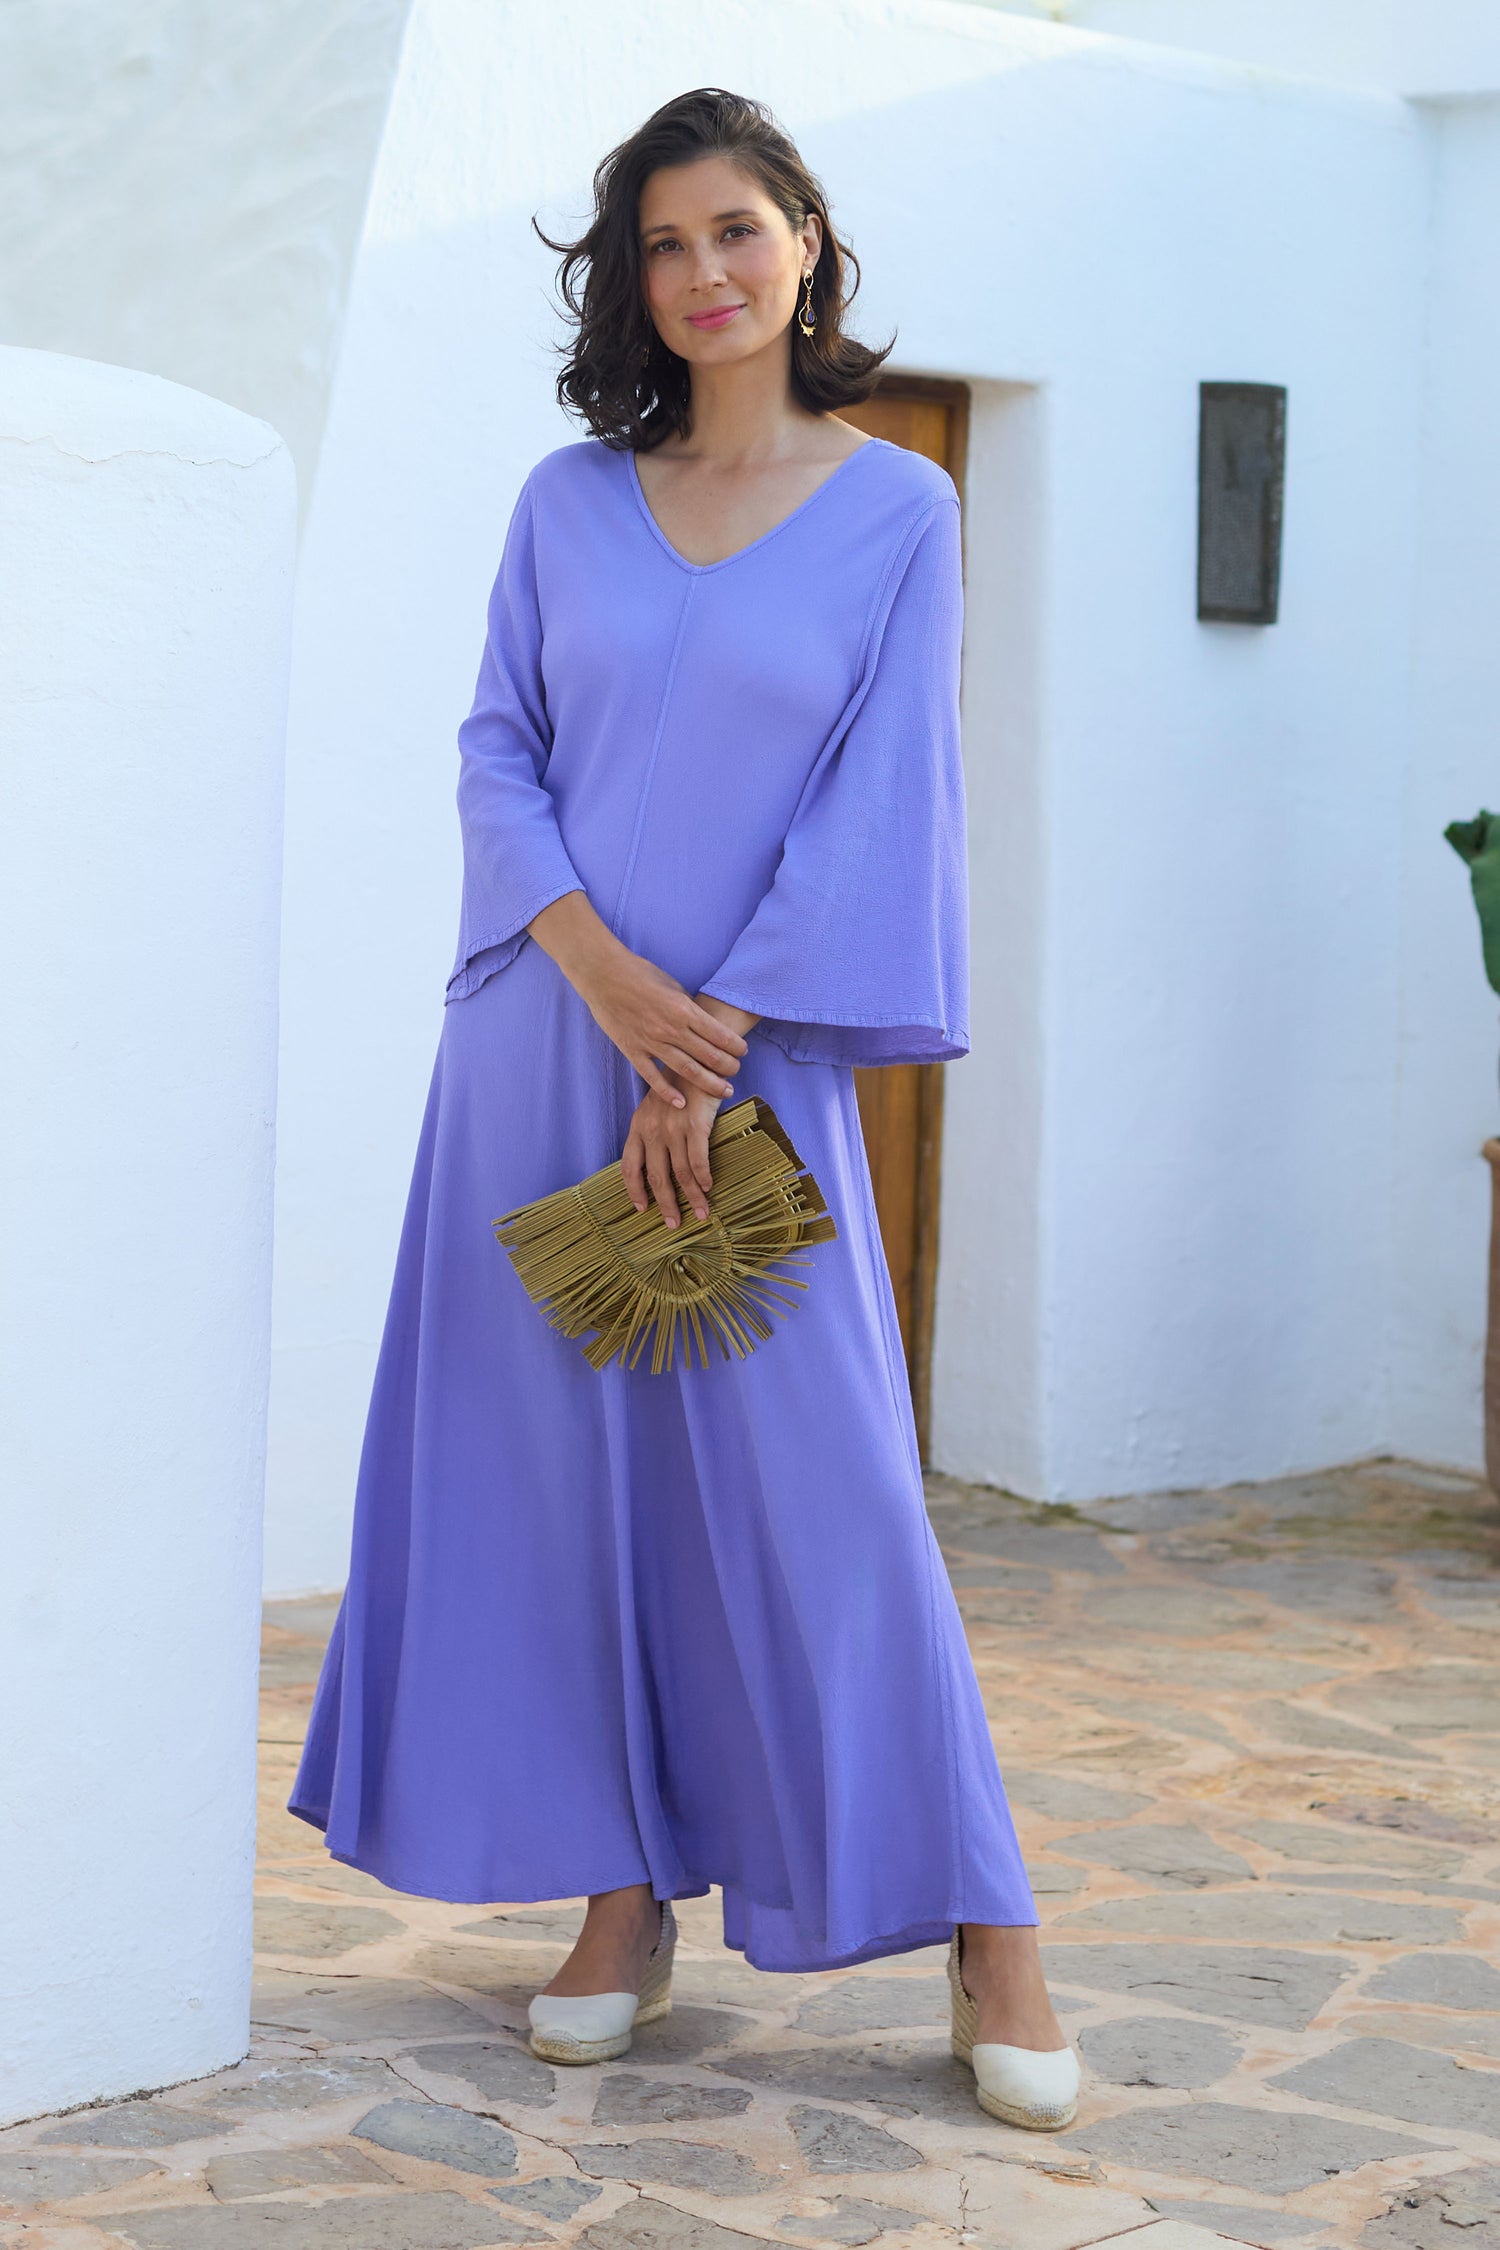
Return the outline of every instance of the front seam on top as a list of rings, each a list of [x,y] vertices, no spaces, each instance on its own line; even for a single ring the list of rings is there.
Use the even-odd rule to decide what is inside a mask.
[[[630,884],[638,855],[652,780],[666,723],[675,676],[696,580],[690,577],[685,580],[685,594],[667,666],[656,728],[641,785],[640,800],[611,924],[612,935],[619,937]]]

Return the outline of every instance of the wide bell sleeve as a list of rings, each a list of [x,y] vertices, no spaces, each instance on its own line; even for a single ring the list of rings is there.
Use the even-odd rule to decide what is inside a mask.
[[[460,771],[457,794],[463,849],[463,885],[459,944],[445,998],[464,999],[511,961],[526,941],[528,922],[548,904],[570,891],[584,888],[563,843],[545,778],[552,738],[541,676],[542,629],[536,577],[534,499],[529,479],[515,505],[488,608],[488,627],[472,709],[459,729]]]
[[[967,871],[959,719],[962,589],[958,503],[944,496],[907,533],[877,600],[855,693],[809,776],[788,829],[774,878],[729,953],[700,989],[761,1016],[760,1031],[796,1060],[864,1066],[948,1060],[968,1052]]]

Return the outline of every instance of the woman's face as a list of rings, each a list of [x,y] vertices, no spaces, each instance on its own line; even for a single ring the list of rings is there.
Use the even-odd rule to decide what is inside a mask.
[[[658,170],[647,179],[639,198],[639,222],[644,292],[651,317],[664,343],[684,360],[702,367],[729,364],[764,349],[786,333],[797,305],[803,272],[814,266],[821,243],[820,222],[812,215],[795,230],[753,177],[722,157]]]

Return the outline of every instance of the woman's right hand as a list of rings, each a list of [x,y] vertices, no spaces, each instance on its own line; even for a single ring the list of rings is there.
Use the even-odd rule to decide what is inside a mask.
[[[581,891],[566,894],[539,913],[528,926],[532,936],[555,961],[583,999],[598,1024],[649,1087],[676,1108],[684,1107],[684,1094],[663,1073],[663,1066],[696,1090],[722,1099],[732,1091],[731,1081],[747,1048],[745,1039],[698,1004],[679,983],[651,961],[631,951],[610,933]]]

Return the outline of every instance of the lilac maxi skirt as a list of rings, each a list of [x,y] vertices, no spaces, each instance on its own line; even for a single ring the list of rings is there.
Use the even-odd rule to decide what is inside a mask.
[[[754,1032],[735,1089],[768,1100],[826,1193],[840,1239],[812,1251],[805,1298],[751,1358],[662,1374],[593,1369],[535,1310],[491,1232],[499,1213],[593,1170],[618,1153],[640,1088],[549,957],[529,946],[446,1014],[407,1209],[360,1469],[350,1577],[325,1662],[290,1809],[326,1833],[331,1854],[402,1891],[468,1903],[540,1901],[648,1882],[663,1899],[722,1887],[725,1941],[763,1969],[807,1972],[943,1942],[957,1920],[1030,1925],[1036,1917],[955,1601],[926,1515],[905,1369],[849,1068],[796,1060]]]

